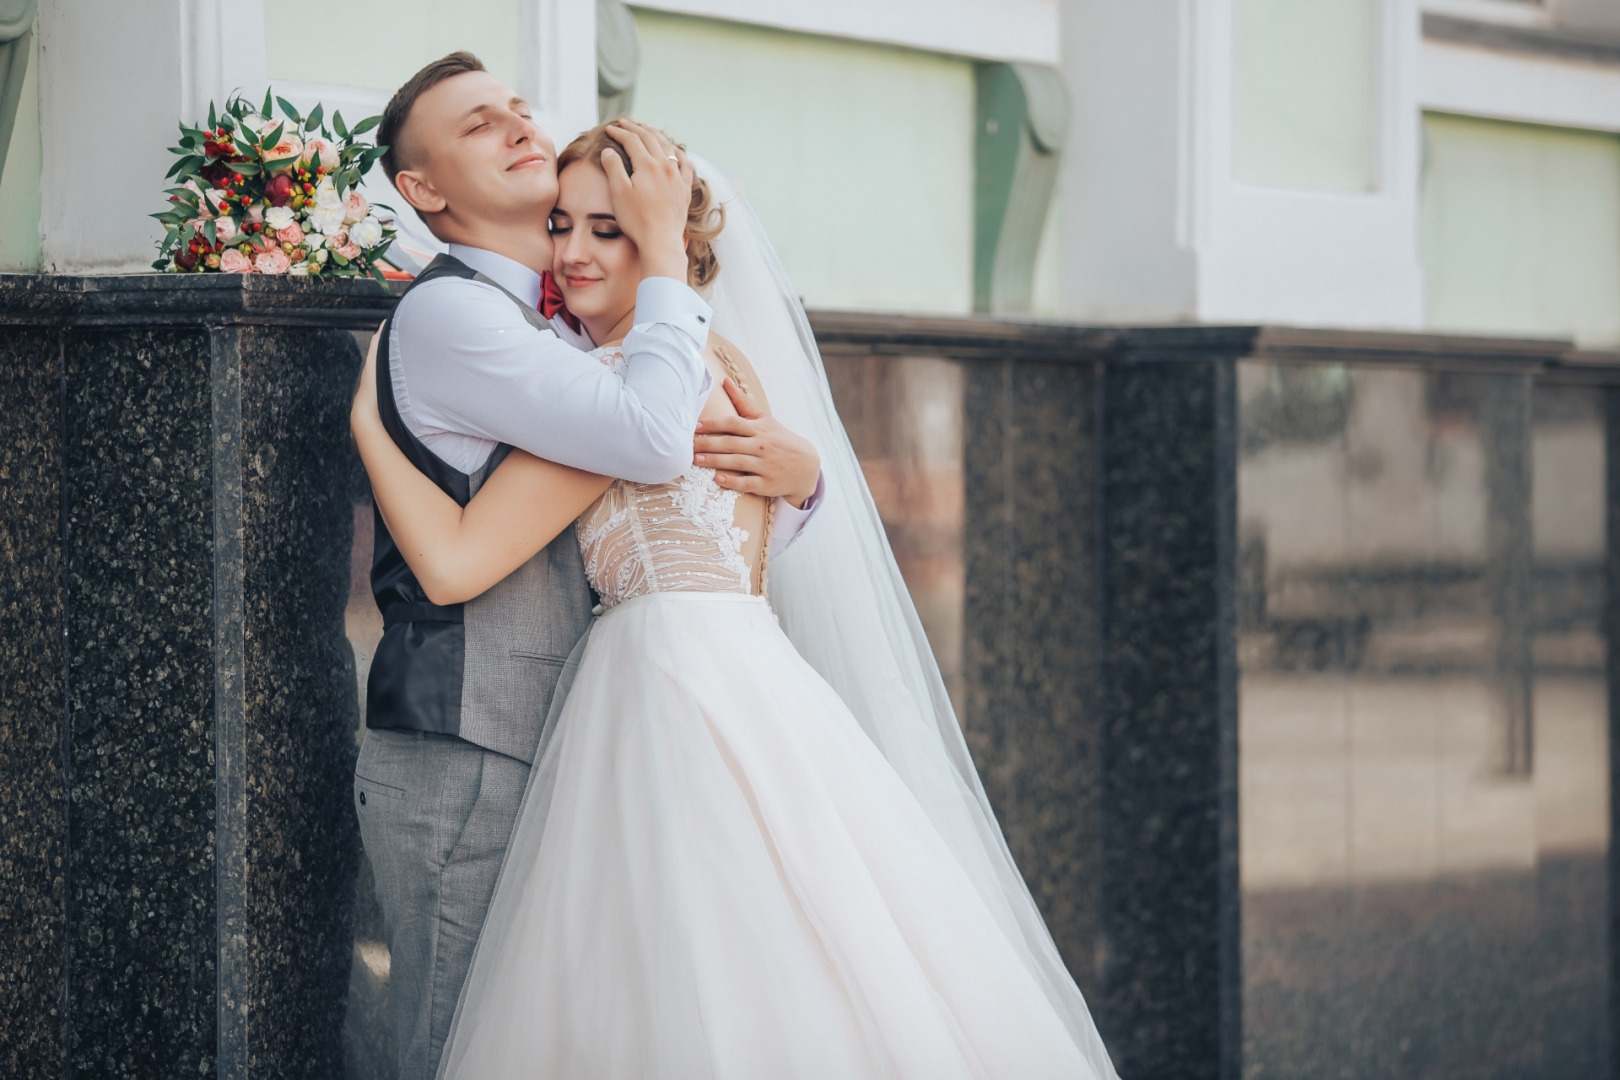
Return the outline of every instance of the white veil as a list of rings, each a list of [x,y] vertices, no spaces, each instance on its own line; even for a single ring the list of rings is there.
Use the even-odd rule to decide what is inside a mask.
[[[754,365],[777,418],[814,443],[820,452],[827,486],[825,501],[793,547],[770,563],[771,604],[796,649],[831,684],[922,805],[1062,1019],[1099,1078],[1116,1075],[1079,990],[1067,972],[994,817],[853,448],[838,417],[818,349],[803,308],[757,216],[734,184],[709,162],[693,156],[697,170],[726,209],[725,227],[713,244],[720,268],[711,299],[714,331],[736,344]]]

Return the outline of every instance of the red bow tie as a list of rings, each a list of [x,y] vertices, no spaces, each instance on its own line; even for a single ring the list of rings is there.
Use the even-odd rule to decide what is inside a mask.
[[[581,332],[582,323],[566,306],[563,295],[551,272],[545,270],[542,274],[542,289],[538,309],[546,319],[550,319],[560,314],[567,325],[576,333]]]

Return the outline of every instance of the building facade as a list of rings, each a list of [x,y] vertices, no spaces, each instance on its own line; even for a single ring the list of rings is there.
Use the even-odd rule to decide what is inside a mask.
[[[423,62],[465,47],[529,98],[557,143],[619,111],[655,122],[740,181],[812,313],[837,400],[1012,846],[1126,1076],[1615,1076],[1614,655],[1620,372],[1620,5],[1613,0],[817,0],[335,0],[295,14],[257,0],[37,0],[0,1],[0,274],[117,275],[148,271],[158,230],[152,211],[175,130],[236,89],[368,116]],[[348,1076],[387,1076],[386,955],[361,868],[343,1038]],[[355,494],[345,631],[361,684],[380,625],[365,582],[371,513]],[[407,214],[408,250],[425,259],[435,244]],[[370,194],[401,208],[379,173]]]

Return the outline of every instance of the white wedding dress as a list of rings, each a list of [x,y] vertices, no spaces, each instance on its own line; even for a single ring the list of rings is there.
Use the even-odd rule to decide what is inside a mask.
[[[1004,1078],[1008,1080],[1113,1076],[1096,1068],[907,785],[829,684],[796,652],[764,597],[750,594],[751,574],[732,515],[737,496],[716,486],[712,470],[694,467],[669,485],[613,484],[576,524],[587,572],[603,603],[522,813],[440,1074],[461,1080],[517,1078],[779,1080]],[[619,367],[616,348],[598,354]]]

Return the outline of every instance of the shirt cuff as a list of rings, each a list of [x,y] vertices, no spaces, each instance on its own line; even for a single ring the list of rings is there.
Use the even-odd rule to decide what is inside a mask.
[[[697,293],[684,283],[671,278],[652,277],[641,280],[637,290],[636,325],[663,324],[677,328],[687,334],[700,348],[705,345],[712,316],[712,309]]]
[[[770,550],[773,555],[785,550],[795,541],[814,515],[825,497],[825,475],[819,474],[815,490],[806,500],[803,507],[795,507],[784,498],[778,497],[775,501],[770,542]]]

